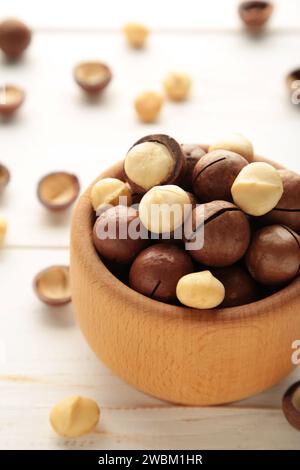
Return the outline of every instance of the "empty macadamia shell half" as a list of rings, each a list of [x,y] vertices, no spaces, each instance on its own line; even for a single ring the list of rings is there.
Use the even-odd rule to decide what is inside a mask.
[[[14,18],[10,18],[5,20],[0,23],[0,47],[7,57],[11,59],[15,59],[19,57],[25,50],[29,46],[32,37],[32,33],[28,26],[19,20]]]
[[[14,85],[8,84],[0,86],[0,115],[4,116],[10,116],[21,107],[25,99],[25,92],[20,88]]]
[[[300,431],[300,381],[299,381],[290,386],[286,392],[283,398],[282,405],[284,414],[289,423],[295,428]]]
[[[79,194],[80,186],[78,178],[73,174],[65,172],[55,172],[45,175],[39,182],[37,190],[38,198],[43,205],[49,210],[56,211],[65,210],[73,204]]]
[[[77,65],[74,70],[74,77],[77,84],[86,92],[90,94],[97,94],[103,91],[112,79],[112,73],[110,68],[105,64],[101,62],[95,61],[89,62],[83,62]]]
[[[71,292],[69,270],[69,266],[59,265],[53,265],[39,272],[35,277],[33,283],[34,290],[38,298],[44,303],[51,306],[60,306],[69,303],[71,300]]]
[[[272,3],[268,1],[260,0],[244,0],[240,2],[239,10],[239,14],[241,19],[244,23],[247,29],[254,32],[261,29],[269,20],[273,12],[274,7]]]
[[[124,173],[126,178],[132,189],[133,193],[143,194],[153,187],[166,184],[176,184],[183,176],[186,162],[186,158],[180,146],[173,138],[163,134],[148,135],[137,141],[129,150],[125,158],[124,165]]]
[[[1,164],[0,165],[0,192],[7,186],[10,180],[10,173],[8,169],[5,165]]]

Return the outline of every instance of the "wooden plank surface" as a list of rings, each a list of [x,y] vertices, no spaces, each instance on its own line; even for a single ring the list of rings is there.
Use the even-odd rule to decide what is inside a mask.
[[[71,306],[53,310],[39,303],[32,292],[31,281],[37,271],[52,263],[68,263],[69,223],[71,214],[51,216],[39,205],[35,194],[37,181],[44,173],[57,169],[71,170],[79,176],[83,187],[112,162],[119,160],[134,141],[146,133],[167,132],[183,142],[208,142],[229,131],[240,131],[254,141],[257,152],[299,171],[299,109],[289,103],[283,79],[289,69],[299,65],[299,0],[280,1],[269,33],[258,40],[251,39],[241,31],[236,17],[234,0],[214,0],[207,2],[188,0],[184,12],[177,2],[153,2],[153,8],[147,9],[138,1],[112,2],[105,15],[97,14],[100,2],[86,0],[85,8],[74,6],[71,14],[66,2],[43,2],[2,0],[2,15],[17,15],[30,22],[37,30],[31,49],[21,63],[10,65],[0,60],[0,80],[19,83],[27,92],[27,101],[16,120],[10,123],[0,122],[0,161],[8,165],[12,173],[11,185],[0,199],[0,212],[10,221],[7,245],[0,253],[0,448],[92,448],[96,449],[131,448],[285,448],[300,449],[299,434],[286,423],[281,411],[281,398],[288,385],[300,377],[299,368],[285,381],[265,393],[226,407],[202,408],[176,407],[140,393],[116,377],[94,357],[74,323]],[[102,419],[96,433],[78,440],[66,441],[56,438],[49,426],[47,416],[52,405],[63,396],[78,393],[95,397],[102,408]],[[159,123],[144,126],[136,121],[132,106],[133,96],[146,89],[160,89],[162,78],[171,69],[183,70],[193,75],[194,87],[190,101],[181,105],[166,104]],[[83,98],[72,79],[72,68],[80,60],[99,58],[109,63],[114,71],[114,81],[104,98],[92,105]],[[118,29],[128,19],[137,18],[155,27],[148,50],[142,53],[128,50]]]

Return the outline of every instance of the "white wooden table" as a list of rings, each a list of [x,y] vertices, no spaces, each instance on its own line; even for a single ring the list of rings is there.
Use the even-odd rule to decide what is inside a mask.
[[[79,175],[83,188],[110,163],[121,158],[136,139],[148,133],[167,132],[181,142],[208,142],[230,131],[240,131],[253,140],[258,153],[282,162],[296,171],[300,171],[299,108],[290,104],[283,79],[289,69],[300,65],[300,0],[279,1],[268,33],[257,40],[244,34],[237,18],[235,0],[188,0],[181,2],[151,0],[151,8],[136,0],[102,2],[91,0],[81,2],[2,0],[0,13],[4,16],[18,16],[33,25],[35,33],[31,48],[21,64],[9,65],[0,59],[0,81],[11,81],[24,87],[28,94],[26,104],[13,123],[0,123],[0,161],[8,165],[12,173],[12,182],[0,201],[0,212],[10,221],[7,243],[0,256],[0,449],[141,449],[145,448],[300,449],[300,434],[289,426],[281,412],[281,398],[288,385],[300,377],[299,368],[281,384],[258,396],[227,406],[211,408],[189,408],[173,406],[142,394],[120,380],[95,358],[74,323],[71,306],[53,310],[42,305],[32,293],[31,280],[38,270],[53,263],[68,263],[69,216],[51,216],[39,205],[35,194],[37,181],[44,173],[57,169],[70,170]],[[84,394],[95,398],[102,408],[101,421],[95,433],[76,440],[63,440],[56,437],[48,424],[48,412],[56,401],[70,394]],[[131,103],[136,94],[147,89],[160,89],[164,74],[173,68],[191,73],[194,81],[193,95],[188,103],[179,105],[167,103],[158,124],[152,125],[138,124]],[[114,72],[114,81],[103,98],[94,105],[87,102],[73,83],[72,68],[78,61],[97,57],[110,64]],[[154,29],[147,51],[137,52],[127,49],[118,28],[126,21],[135,19],[147,23]],[[295,339],[300,339],[300,332],[295,332]]]

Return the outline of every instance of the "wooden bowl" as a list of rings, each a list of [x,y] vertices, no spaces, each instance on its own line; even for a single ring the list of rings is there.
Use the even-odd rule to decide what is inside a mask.
[[[291,360],[292,342],[300,336],[300,277],[296,278],[290,285],[266,299],[244,306],[206,311],[168,305],[146,297],[132,290],[116,278],[105,266],[95,251],[92,240],[92,225],[93,217],[88,188],[79,201],[73,216],[71,244],[71,275],[72,297],[79,325],[89,344],[98,357],[118,375],[138,389],[162,399],[184,405],[215,405],[239,400],[263,391],[280,381],[293,369]],[[99,177],[120,177],[122,173],[122,164],[118,163]]]

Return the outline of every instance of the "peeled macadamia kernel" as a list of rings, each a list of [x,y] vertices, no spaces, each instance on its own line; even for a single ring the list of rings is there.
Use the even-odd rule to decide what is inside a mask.
[[[31,38],[32,34],[30,29],[22,22],[16,19],[8,19],[0,22],[0,47],[5,54],[6,54],[8,58],[14,59],[21,55],[31,42]]]
[[[168,180],[172,173],[174,168],[174,160],[170,152],[165,145],[157,142],[146,142],[133,146],[129,151],[126,156],[124,164],[125,173],[129,179],[139,186],[143,187],[146,191],[164,181]]]
[[[228,150],[236,153],[244,157],[248,162],[252,162],[254,153],[252,144],[247,138],[242,135],[238,133],[233,133],[219,140],[209,147],[209,152],[216,150]]]
[[[89,398],[78,396],[72,396],[64,399],[57,403],[52,409],[50,413],[50,422],[53,429],[56,433],[63,437],[74,438],[90,433],[96,426],[100,417],[100,410],[96,402]]]
[[[277,204],[282,196],[283,192],[283,183],[279,173],[272,165],[262,162],[256,162],[248,165],[243,168],[235,180],[232,186],[231,191],[234,202],[238,206],[246,213],[255,216],[261,216],[272,210]]]
[[[131,192],[127,184],[120,180],[116,178],[104,178],[95,183],[91,191],[91,202],[94,209],[98,214],[107,207],[111,206],[115,206],[121,204],[130,206],[132,202]]]
[[[7,231],[7,226],[8,228],[7,222],[1,215],[0,218],[0,246],[3,246],[4,244]]]
[[[33,287],[36,294],[39,299],[46,304],[52,306],[60,306],[69,303],[71,300],[71,293],[69,269],[69,266],[54,265],[43,270],[36,275],[33,282]]]
[[[164,100],[161,94],[152,91],[148,91],[141,94],[135,99],[134,103],[135,109],[140,120],[145,123],[150,123],[154,122],[158,119]]]
[[[189,307],[200,309],[210,309],[218,306],[223,302],[225,295],[225,289],[222,283],[212,275],[210,271],[203,271],[201,272],[187,274],[180,279],[177,285],[176,292],[178,298],[181,303]]]
[[[163,134],[153,134],[145,137],[136,142],[127,153],[124,163],[124,171],[126,179],[130,185],[134,193],[143,194],[154,186],[165,184],[176,184],[181,178],[184,173],[186,160],[179,144],[173,138]]]
[[[74,72],[74,77],[77,84],[86,92],[90,94],[97,94],[101,92],[108,85],[112,78],[112,73],[110,68],[106,64],[96,61],[91,62],[85,62],[81,63],[75,67]]]
[[[182,101],[187,99],[190,92],[191,87],[192,83],[191,78],[187,74],[179,73],[170,73],[165,79],[163,83],[166,96],[171,100],[176,101]]]
[[[150,231],[157,234],[166,233],[171,233],[183,224],[184,220],[188,217],[192,209],[190,197],[183,189],[175,185],[166,185],[164,186],[156,186],[149,190],[143,197],[139,206],[139,213],[141,221],[146,228]]]
[[[132,265],[130,270],[129,277],[130,286],[138,292],[156,300],[169,303],[176,303],[176,288],[178,280],[183,276],[189,273],[193,272],[193,264],[190,255],[182,249],[175,245],[169,244],[159,243],[144,250],[137,256]]]
[[[64,210],[71,206],[75,202],[80,190],[80,186],[78,178],[73,174],[66,172],[54,172],[44,176],[38,183],[37,193],[39,201],[48,209],[54,211]]]
[[[145,46],[149,34],[149,30],[145,25],[138,23],[132,23],[134,22],[126,24],[123,28],[123,31],[127,41],[129,45],[130,46],[134,48],[141,48]]]
[[[0,115],[4,116],[4,117],[8,116],[9,117],[19,109],[23,103],[25,99],[25,95],[24,91],[20,88],[14,85],[8,84],[0,86]]]

